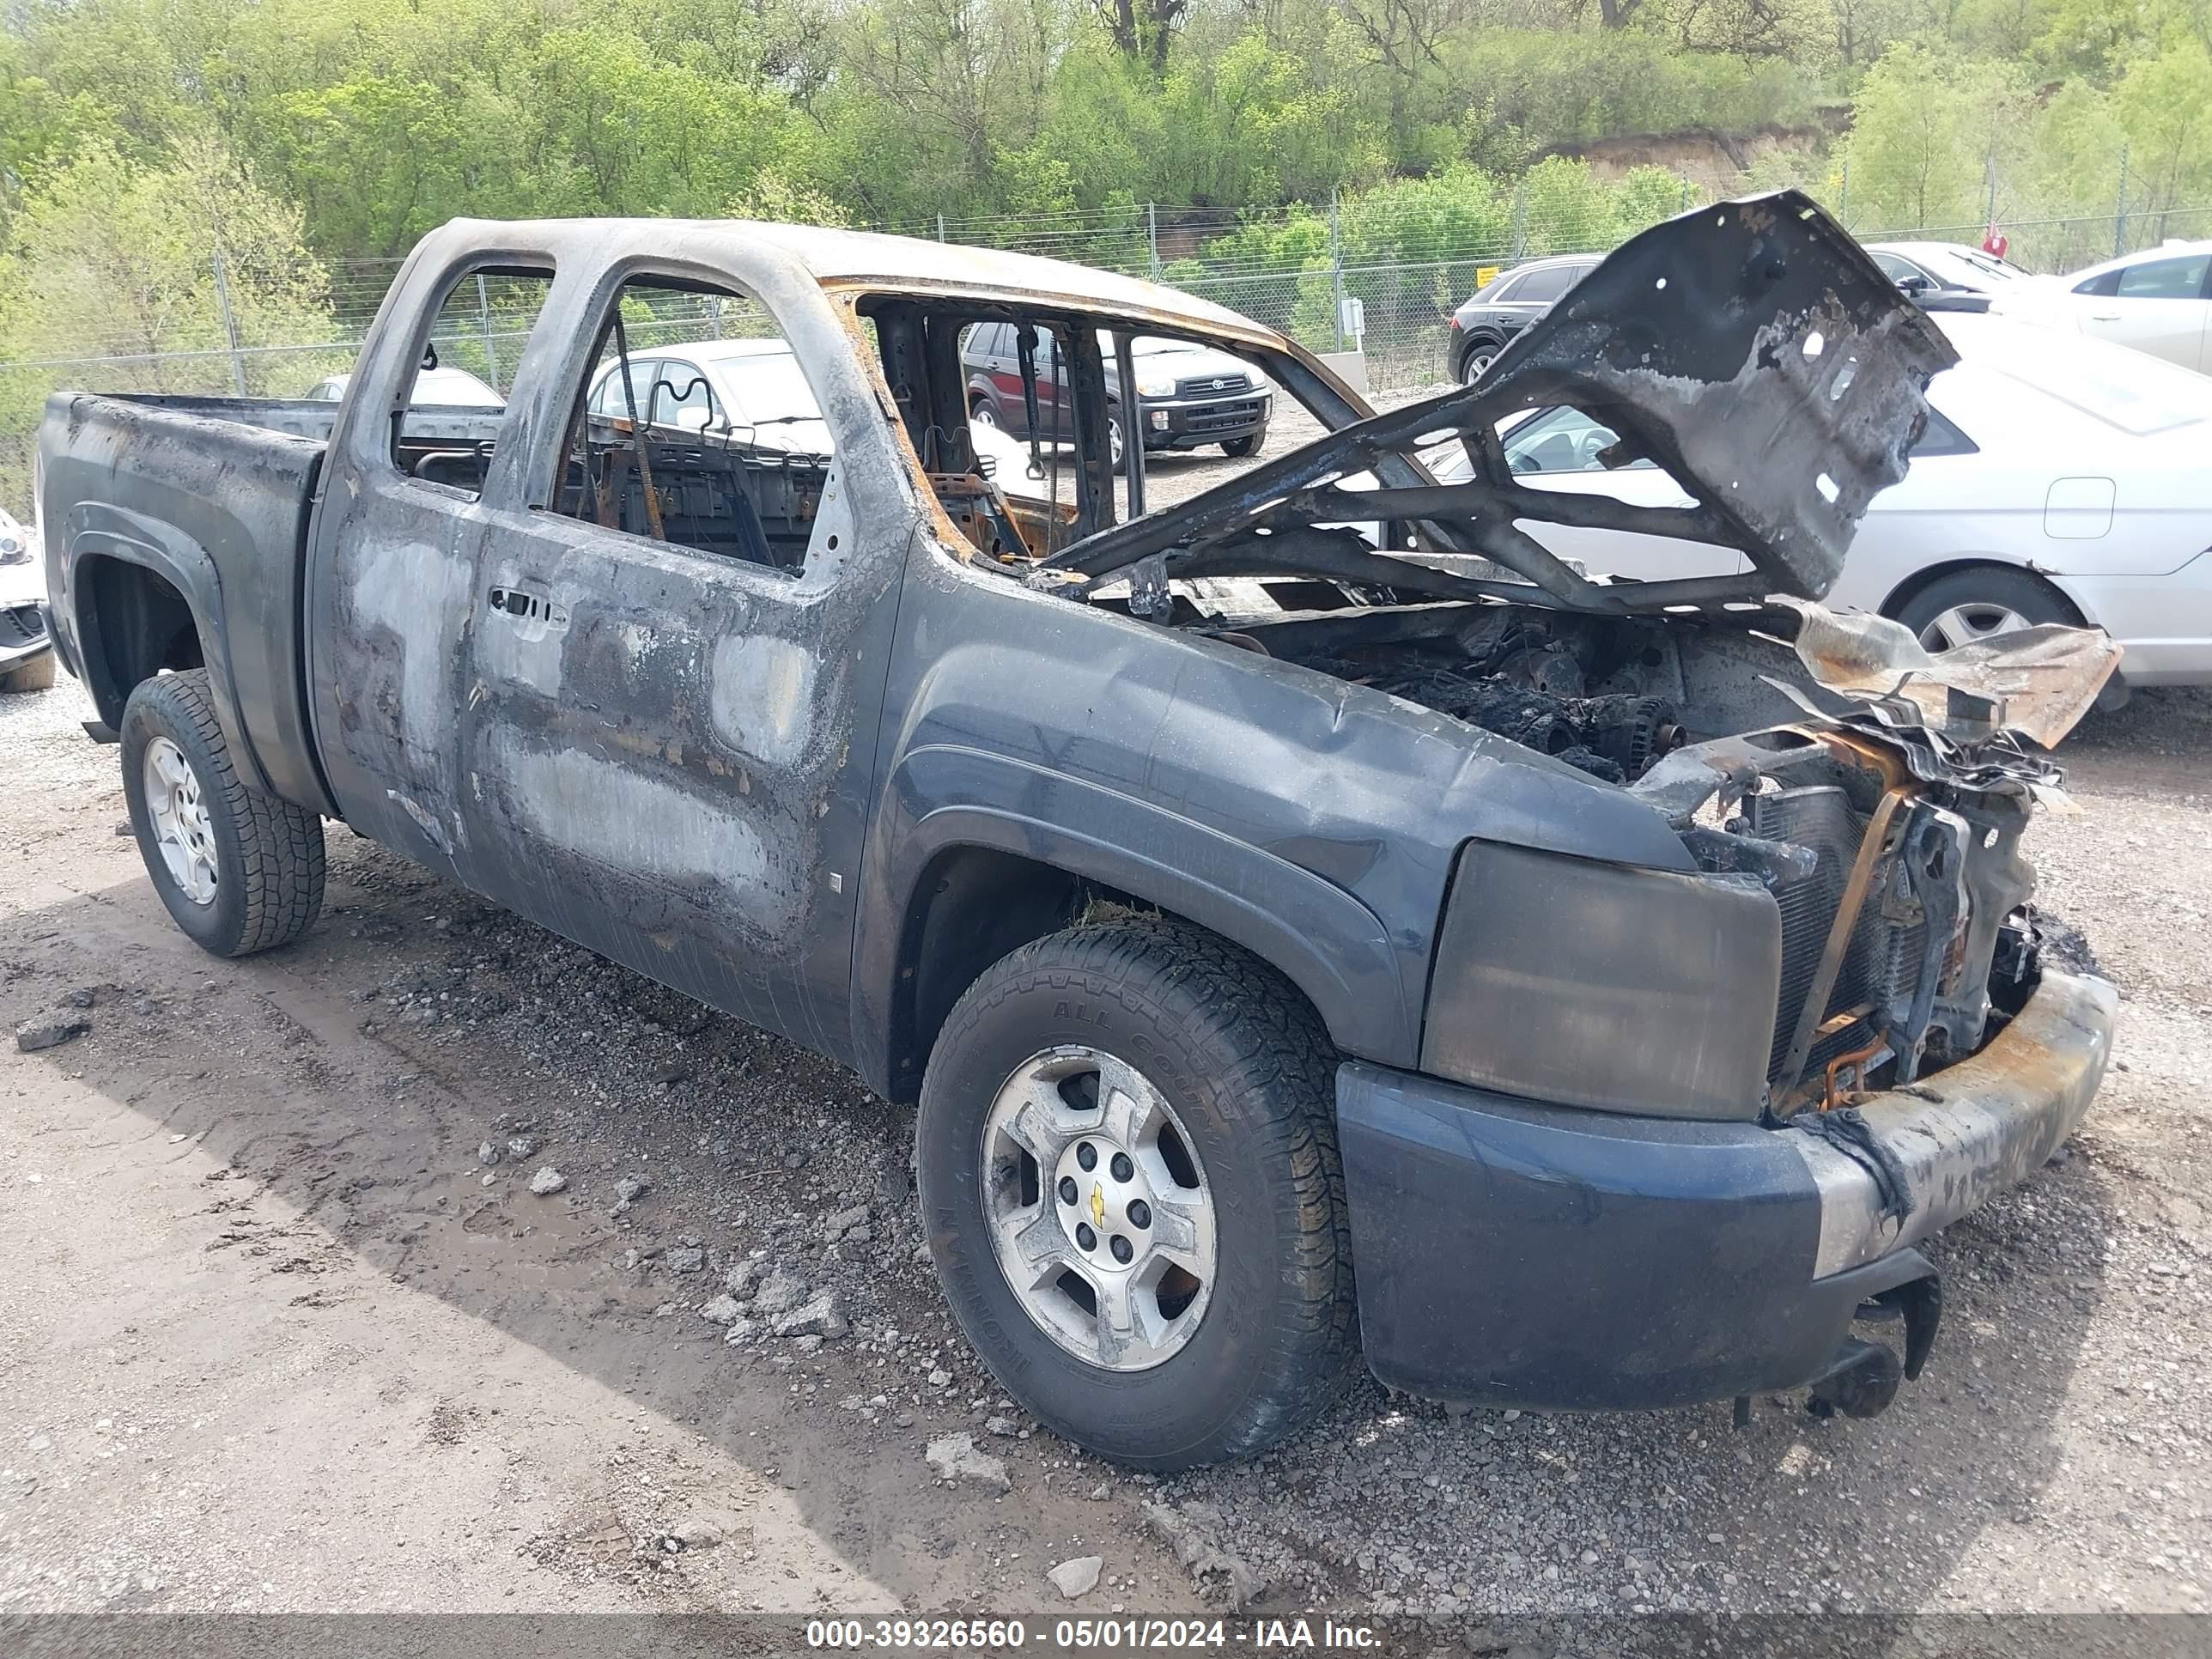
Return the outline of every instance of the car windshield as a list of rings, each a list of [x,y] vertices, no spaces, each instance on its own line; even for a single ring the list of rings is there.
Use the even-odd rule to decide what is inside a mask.
[[[1195,353],[1207,349],[1192,342],[1160,337],[1136,336],[1130,341],[1133,357],[1142,357]],[[1115,349],[1112,335],[1109,331],[1099,330],[1097,336],[1102,354],[1108,362],[1113,361]]]
[[[727,358],[722,371],[739,406],[731,417],[739,423],[793,422],[820,420],[819,406],[793,353],[780,352]]]
[[[2026,276],[2028,273],[2004,260],[1978,251],[1961,247],[1952,251],[1952,257],[1978,276],[1992,280],[2008,282]]]

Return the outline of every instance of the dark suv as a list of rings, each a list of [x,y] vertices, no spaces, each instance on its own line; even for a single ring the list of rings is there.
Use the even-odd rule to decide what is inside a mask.
[[[1448,362],[1453,379],[1467,384],[1477,380],[1507,343],[1524,328],[1539,319],[1601,262],[1601,255],[1588,254],[1554,257],[1527,262],[1496,276],[1453,313]]]
[[[1254,455],[1263,445],[1273,404],[1273,386],[1259,370],[1225,352],[1179,340],[1139,336],[1132,346],[1143,442],[1146,449],[1190,449],[1217,442],[1231,457]],[[1013,323],[983,323],[969,331],[961,351],[971,418],[1024,440],[1030,436]],[[1057,362],[1054,335],[1039,328],[1036,348],[1037,438],[1052,441],[1073,441],[1072,420],[1064,411],[1065,376]],[[1119,460],[1125,431],[1118,368],[1110,339],[1102,336],[1114,458]]]

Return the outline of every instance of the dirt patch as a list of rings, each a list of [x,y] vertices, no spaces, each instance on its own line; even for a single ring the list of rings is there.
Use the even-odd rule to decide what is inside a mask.
[[[1103,1558],[1079,1611],[1196,1609],[1206,1595],[1423,1613],[1462,1640],[1539,1631],[1555,1614],[1640,1607],[2197,1609],[2207,1570],[2208,1145],[2200,1078],[2212,1025],[2212,699],[2148,693],[2069,745],[2081,818],[2045,817],[2032,836],[2047,901],[2085,932],[2125,997],[2117,1065],[2087,1130],[2057,1164],[1940,1241],[1948,1305],[1935,1364],[1879,1421],[1820,1423],[1778,1398],[1735,1434],[1724,1407],[1629,1418],[1452,1414],[1364,1387],[1317,1431],[1255,1463],[1160,1483],[1125,1476],[1031,1429],[956,1338],[917,1248],[907,1117],[842,1070],[589,956],[334,828],[326,915],[298,946],[238,963],[205,958],[171,927],[125,839],[113,757],[76,731],[88,710],[70,685],[0,703],[10,785],[0,816],[0,1020],[13,1024],[90,990],[89,1032],[41,1054],[0,1053],[0,1608],[1063,1610],[1055,1565]],[[924,1449],[960,1433],[1006,1467],[1011,1490],[939,1475]],[[777,1336],[794,1289],[836,1310]]]

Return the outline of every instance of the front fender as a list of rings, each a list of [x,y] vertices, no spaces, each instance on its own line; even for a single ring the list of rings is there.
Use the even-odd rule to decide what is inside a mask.
[[[1121,891],[1203,927],[1251,951],[1288,976],[1311,1001],[1340,1051],[1411,1066],[1418,1054],[1419,1000],[1382,922],[1352,894],[1297,865],[1131,795],[1011,757],[941,744],[908,750],[889,779],[884,805],[902,820],[882,881],[888,903],[866,907],[855,953],[864,1008],[857,1028],[881,1042],[898,964],[899,932],[924,873],[945,850],[967,845],[1009,853]]]

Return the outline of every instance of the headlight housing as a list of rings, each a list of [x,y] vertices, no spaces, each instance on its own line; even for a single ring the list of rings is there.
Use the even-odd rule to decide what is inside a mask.
[[[1781,975],[1781,919],[1774,897],[1753,878],[1672,873],[1476,841],[1463,851],[1450,890],[1437,952],[1424,1034],[1421,1068],[1437,1076],[1545,1103],[1680,1119],[1754,1119],[1762,1106]]]
[[[1176,384],[1174,376],[1155,370],[1139,370],[1135,377],[1139,395],[1146,398],[1165,398],[1174,395]]]

